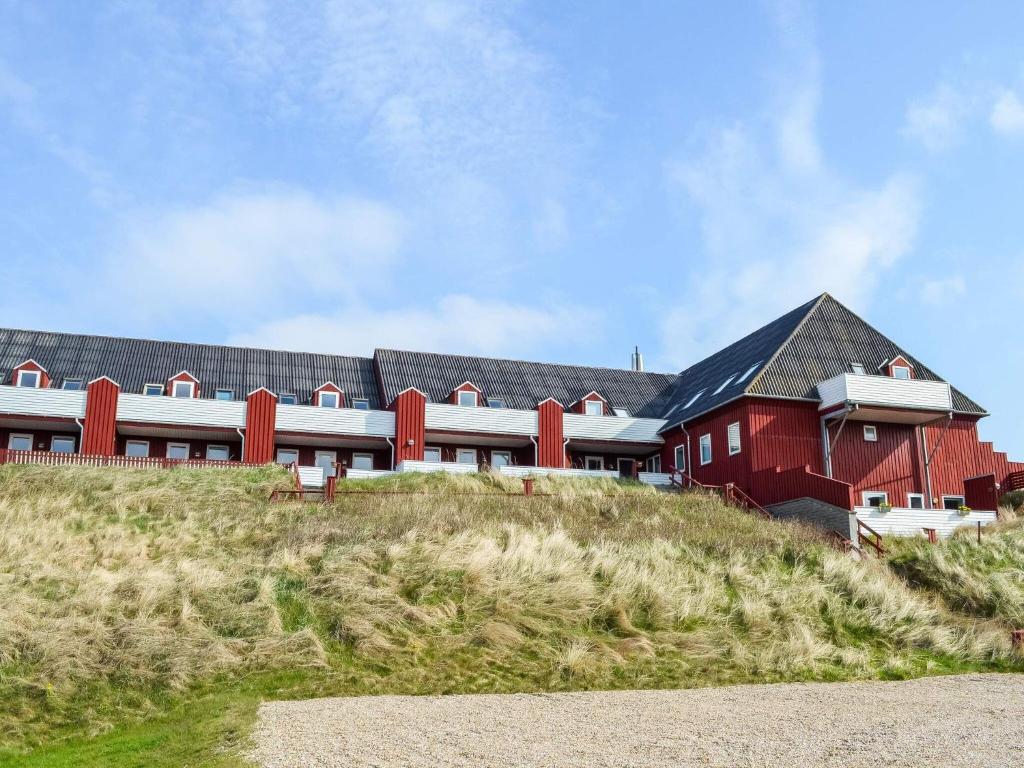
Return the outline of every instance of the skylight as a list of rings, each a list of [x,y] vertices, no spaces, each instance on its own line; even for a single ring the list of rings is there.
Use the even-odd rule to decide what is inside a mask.
[[[738,374],[734,373],[723,381],[721,385],[714,391],[713,395],[716,395],[720,393],[735,379]]]
[[[758,361],[749,368],[735,383],[739,384],[744,381],[754,373],[760,366],[762,361]]]
[[[700,390],[699,392],[692,396],[688,402],[684,406],[684,410],[688,409],[691,406],[702,396],[705,390]]]

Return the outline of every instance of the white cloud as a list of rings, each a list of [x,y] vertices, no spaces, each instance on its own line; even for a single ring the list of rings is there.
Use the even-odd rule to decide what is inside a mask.
[[[920,142],[931,152],[937,152],[948,149],[960,141],[965,123],[973,109],[972,99],[962,90],[943,83],[932,94],[912,102],[907,108],[903,131],[905,135]]]
[[[921,289],[921,298],[924,303],[935,305],[941,305],[966,294],[967,287],[964,278],[960,275],[954,275],[949,277],[924,280]]]
[[[989,116],[990,125],[995,132],[1004,136],[1024,136],[1024,105],[1015,92],[1008,90],[1003,90],[998,97]]]
[[[108,264],[104,279],[142,312],[160,317],[197,315],[229,318],[284,309],[310,300],[328,298],[351,301],[385,279],[402,241],[402,218],[388,206],[371,200],[352,198],[320,199],[298,189],[280,189],[274,191],[228,194],[202,206],[134,218],[115,257]]]
[[[269,348],[318,351],[341,354],[369,355],[375,347],[497,356],[523,356],[560,339],[566,339],[600,324],[600,316],[581,307],[538,307],[498,300],[480,299],[465,295],[447,295],[431,307],[378,310],[363,306],[353,306],[335,314],[305,314],[264,324],[231,338],[230,343]]]

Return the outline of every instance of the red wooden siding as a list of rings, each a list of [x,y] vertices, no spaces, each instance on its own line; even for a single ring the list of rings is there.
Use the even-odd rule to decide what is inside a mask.
[[[114,455],[116,447],[116,420],[118,400],[120,391],[119,385],[107,378],[101,378],[88,383],[86,390],[86,403],[82,442],[80,452],[84,454],[107,456]]]
[[[320,392],[333,392],[338,394],[338,407],[345,407],[345,396],[343,391],[331,382],[326,382],[316,389],[313,393],[311,400],[313,406],[319,407],[320,403]]]
[[[18,380],[19,371],[34,371],[40,373],[39,382],[39,387],[44,389],[50,386],[51,380],[48,372],[33,360],[27,360],[12,369],[11,385],[16,385]]]
[[[964,479],[992,473],[1000,485],[1009,485],[1010,475],[1021,468],[1021,464],[1008,461],[1005,453],[994,451],[991,443],[979,441],[977,430],[977,419],[969,417],[956,417],[943,437],[943,424],[926,427],[926,438],[929,451],[935,451],[930,470],[934,497],[940,501],[942,495],[960,495],[965,493]]]
[[[902,356],[898,356],[890,361],[883,371],[888,376],[893,376],[893,367],[905,367],[909,369],[911,379],[915,378],[915,368]]]
[[[188,438],[156,437],[141,435],[119,435],[116,441],[116,455],[125,455],[127,441],[143,441],[149,444],[149,457],[159,459],[167,457],[167,449],[169,444],[187,444],[189,448],[189,460],[206,460],[206,450],[209,445],[226,446],[229,451],[229,461],[239,461],[242,455],[241,445],[237,438],[233,441],[226,439],[204,439],[200,440]]]
[[[192,388],[192,398],[200,398],[200,383],[196,378],[186,371],[182,371],[168,380],[165,387],[165,395],[171,396],[173,393],[174,382],[182,381],[187,382],[193,382],[195,386]]]
[[[995,474],[989,474],[964,480],[965,501],[966,505],[975,510],[998,510],[999,492]]]
[[[451,392],[449,396],[449,403],[452,404],[458,405],[459,392],[474,392],[477,396],[477,405],[480,406],[484,405],[482,395],[482,390],[470,382],[465,382]]]
[[[611,415],[608,404],[604,397],[595,392],[590,392],[571,406],[570,410],[575,413],[584,414],[587,402],[602,402],[602,415]]]
[[[275,447],[275,432],[277,396],[266,389],[261,388],[247,395],[246,412],[246,425],[244,430],[243,459],[247,463],[264,464],[274,461]]]
[[[784,470],[780,468],[762,470],[754,474],[752,496],[764,506],[803,497],[812,498],[851,511],[854,505],[854,492],[849,484],[811,472],[810,468],[806,466]]]
[[[890,504],[899,507],[908,506],[907,494],[925,492],[922,462],[916,426],[870,422],[877,430],[877,441],[873,442],[864,440],[864,421],[847,421],[837,441],[835,437],[839,429],[837,421],[830,424],[829,430],[833,440],[832,478],[849,483],[855,491],[857,503],[861,504],[861,492],[866,491],[886,491]]]
[[[750,434],[749,449],[751,469],[755,472],[779,466],[783,469],[809,467],[812,473],[823,474],[824,470],[819,414],[816,403],[755,398],[749,400],[747,407]]]
[[[425,424],[425,410],[426,398],[424,394],[414,389],[407,389],[396,397],[391,407],[395,414],[395,465],[405,460],[422,461],[424,454]]]
[[[565,445],[564,441],[563,426],[564,407],[556,401],[550,399],[544,401],[538,405],[538,436],[537,465],[541,467],[562,468],[566,465]]]

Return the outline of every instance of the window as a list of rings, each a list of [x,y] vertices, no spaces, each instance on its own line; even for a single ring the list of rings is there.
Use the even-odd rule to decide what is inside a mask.
[[[66,454],[71,454],[75,453],[75,438],[64,436],[56,436],[51,439],[51,452]]]
[[[874,491],[866,491],[862,493],[863,505],[867,507],[879,507],[883,504],[888,504],[888,495],[886,492]]]
[[[705,434],[700,437],[700,456],[702,465],[706,465],[712,463],[712,451],[711,434]]]
[[[129,457],[135,457],[144,458],[149,456],[149,441],[133,440],[126,441],[125,451],[125,455]]]
[[[351,408],[359,410],[370,410],[368,398],[353,398]]]
[[[285,465],[289,465],[297,463],[299,458],[299,452],[295,449],[278,449],[276,455],[277,463]]]
[[[371,470],[374,468],[373,463],[373,455],[369,453],[353,453],[352,462],[352,469],[361,470]]]
[[[424,452],[424,461],[432,463],[441,463],[442,459],[441,450],[439,447],[425,447]]]
[[[80,378],[73,378],[71,379],[64,379],[61,389],[77,391],[84,389],[84,380]]]
[[[37,371],[22,370],[18,372],[17,385],[18,387],[37,388],[40,386],[40,373]]]
[[[474,449],[458,449],[457,454],[457,463],[462,464],[470,464],[474,465],[477,464],[477,451]]]
[[[143,394],[146,396],[162,396],[164,391],[164,385],[160,384],[144,384]]]
[[[318,393],[318,406],[324,408],[338,408],[340,400],[339,394],[337,392],[327,391],[322,391]]]
[[[584,411],[585,415],[598,416],[604,415],[604,403],[598,400],[586,400],[584,403]]]
[[[590,471],[600,471],[604,470],[604,462],[603,457],[597,456],[589,456],[585,458],[585,468]]]
[[[733,380],[737,376],[736,372],[722,382],[722,384],[714,391],[713,395],[716,395],[723,391]]]
[[[230,460],[230,451],[228,446],[224,445],[208,445],[206,449],[206,460],[213,461],[226,461]]]
[[[728,425],[727,431],[728,439],[728,451],[730,456],[741,453],[741,435],[739,422],[735,422]]]
[[[911,380],[911,369],[906,366],[893,365],[891,368],[892,377],[896,379],[907,380]]]
[[[463,407],[477,407],[478,403],[478,396],[476,392],[470,391],[458,391],[457,404]]]
[[[705,390],[701,390],[690,398],[683,407],[685,411],[696,402],[703,394]]]
[[[278,395],[278,403],[282,405],[297,405],[297,396],[293,394],[288,393],[288,394],[283,393]]]
[[[735,381],[736,385],[744,381],[752,375],[760,366],[762,361],[758,361],[747,369],[740,378]]]
[[[183,460],[188,459],[190,447],[188,443],[167,443],[166,458],[170,459]]]
[[[950,496],[942,496],[943,509],[948,510],[959,510],[960,506],[965,506],[965,497],[958,495],[952,495]]]
[[[215,399],[217,400],[230,401],[234,400],[233,390],[229,389],[215,389]]]
[[[924,496],[925,495],[916,493],[908,493],[907,496],[908,504],[908,508],[913,509],[925,509]]]
[[[686,444],[682,444],[675,447],[674,452],[675,469],[684,473],[687,469],[686,452]]]
[[[174,381],[172,384],[172,392],[171,396],[175,398],[192,398],[194,395],[195,383],[191,381]]]
[[[511,465],[511,453],[508,451],[491,451],[491,466],[494,468],[498,468]]]
[[[647,459],[646,466],[646,471],[652,473],[661,473],[661,455],[655,455]]]
[[[11,433],[8,439],[8,449],[16,451],[31,451],[33,448],[33,434],[15,434]]]
[[[851,369],[853,374],[861,376],[866,375],[866,369],[863,363],[851,363]]]
[[[615,416],[620,417],[629,417],[631,416],[630,412],[626,409],[620,408],[613,409]]]
[[[499,398],[487,398],[487,407],[492,408],[505,408],[506,405],[503,399]]]
[[[877,442],[878,438],[877,427],[873,425],[864,425],[863,430],[864,440],[868,442]]]

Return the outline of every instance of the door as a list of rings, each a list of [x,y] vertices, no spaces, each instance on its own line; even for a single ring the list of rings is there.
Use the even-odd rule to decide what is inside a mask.
[[[337,460],[337,455],[335,451],[315,451],[315,466],[321,467],[325,479],[335,474],[335,464]]]
[[[626,459],[620,458],[618,461],[618,468],[620,477],[627,478],[633,478],[635,465],[635,460],[631,459]]]

